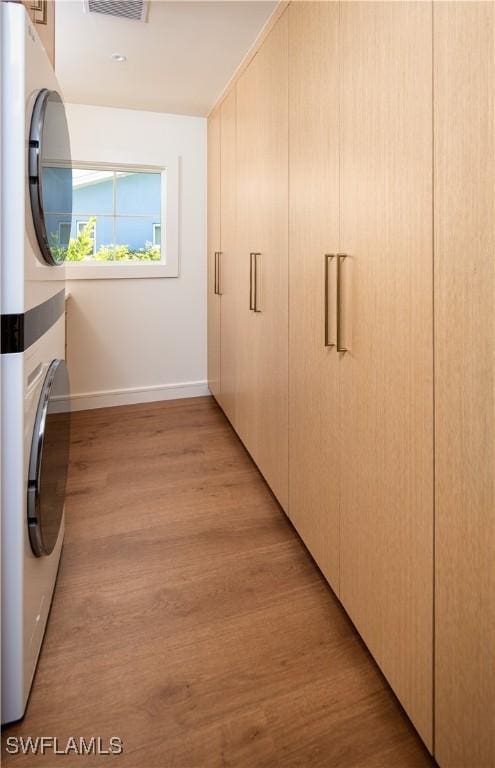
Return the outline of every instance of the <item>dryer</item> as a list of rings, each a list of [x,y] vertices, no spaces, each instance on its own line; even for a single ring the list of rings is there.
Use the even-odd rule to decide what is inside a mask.
[[[72,215],[72,177],[69,136],[62,97],[51,64],[22,3],[2,2],[0,6],[1,22],[1,187],[3,192],[1,216],[1,429],[2,595],[2,723],[20,719],[24,714],[47,622],[61,554],[64,529],[64,506],[70,434],[69,382],[65,362],[65,298],[64,239],[68,240]]]
[[[12,722],[23,717],[31,687],[49,613],[62,549],[64,529],[64,506],[70,439],[70,409],[68,376],[64,358],[64,319],[63,315],[26,352],[11,355],[7,366],[2,359],[2,681],[2,722]]]

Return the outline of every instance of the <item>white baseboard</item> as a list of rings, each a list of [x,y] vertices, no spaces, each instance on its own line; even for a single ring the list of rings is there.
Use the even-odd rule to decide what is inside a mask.
[[[76,411],[158,401],[204,396],[210,394],[206,380],[163,385],[159,385],[82,393],[75,393],[71,395],[71,410]]]

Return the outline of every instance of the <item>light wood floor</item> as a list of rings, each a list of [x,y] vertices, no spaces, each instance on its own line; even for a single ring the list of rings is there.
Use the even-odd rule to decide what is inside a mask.
[[[3,735],[51,735],[65,743],[68,737],[121,736],[125,752],[120,757],[3,757],[5,765],[65,767],[109,764],[124,768],[357,768],[402,768],[434,765],[345,614],[218,407],[208,398],[81,412],[74,416],[65,546],[49,625],[25,720],[6,729]]]

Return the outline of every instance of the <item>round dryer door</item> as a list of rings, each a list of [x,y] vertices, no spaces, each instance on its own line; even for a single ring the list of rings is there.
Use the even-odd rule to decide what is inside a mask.
[[[35,232],[43,260],[50,265],[57,266],[64,262],[69,244],[72,221],[72,173],[69,135],[64,104],[59,94],[55,91],[44,89],[38,94],[33,111],[30,130],[28,163],[30,198]]]
[[[45,377],[37,410],[30,457],[28,484],[27,520],[31,547],[36,556],[49,555],[55,546],[61,526],[64,505],[69,456],[70,424],[69,380],[66,364],[63,360],[53,360]]]

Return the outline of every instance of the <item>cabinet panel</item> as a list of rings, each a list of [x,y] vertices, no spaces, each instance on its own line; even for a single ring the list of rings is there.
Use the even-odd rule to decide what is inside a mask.
[[[341,3],[341,247],[348,256],[342,263],[342,344],[350,350],[341,354],[341,600],[428,747],[432,746],[433,554],[433,428],[432,123],[432,3]]]
[[[51,62],[55,67],[55,0],[22,0],[25,6]]]
[[[34,12],[36,29],[44,46],[52,65],[55,66],[55,0],[46,0],[46,9],[41,14],[38,10]],[[42,20],[40,23],[40,16]]]
[[[237,264],[238,252],[236,239],[236,93],[235,87],[221,104],[221,253],[219,259],[219,288],[221,295],[221,389],[220,404],[231,422],[235,424],[236,385],[237,327],[236,321],[238,296]]]
[[[340,468],[339,361],[335,347],[325,346],[325,324],[329,323],[330,341],[335,341],[335,290],[335,260],[329,261],[328,287],[325,291],[326,270],[325,255],[339,251],[339,3],[303,2],[289,6],[289,124],[290,138],[289,171],[290,178],[289,327],[289,516],[335,591],[339,592],[339,478]]]
[[[495,348],[494,343],[495,313],[495,99],[495,7],[493,2],[438,2],[434,6],[435,108],[435,357],[436,450],[435,599],[435,689],[436,757],[441,766],[490,768],[495,765]]]
[[[221,309],[220,298],[216,291],[216,268],[217,260],[216,253],[220,251],[220,175],[220,158],[221,122],[220,112],[218,110],[208,118],[208,130],[207,193],[208,204],[207,221],[207,297],[208,329],[208,383],[210,390],[215,397],[220,397],[220,315]]]
[[[238,362],[238,412],[236,418],[240,435],[282,506],[287,509],[288,487],[288,135],[288,18],[285,12],[237,84],[237,92],[239,187],[239,300],[240,304]],[[249,310],[250,252],[257,252],[256,263],[257,311]]]
[[[255,367],[257,363],[257,342],[254,335],[255,331],[250,290],[252,285],[251,253],[257,250],[260,212],[258,205],[258,180],[261,172],[260,159],[261,143],[259,133],[258,93],[261,86],[261,70],[255,57],[238,81],[236,89],[237,139],[237,306],[236,322],[237,330],[236,409],[235,429],[248,449],[252,454],[256,441],[256,414]]]

